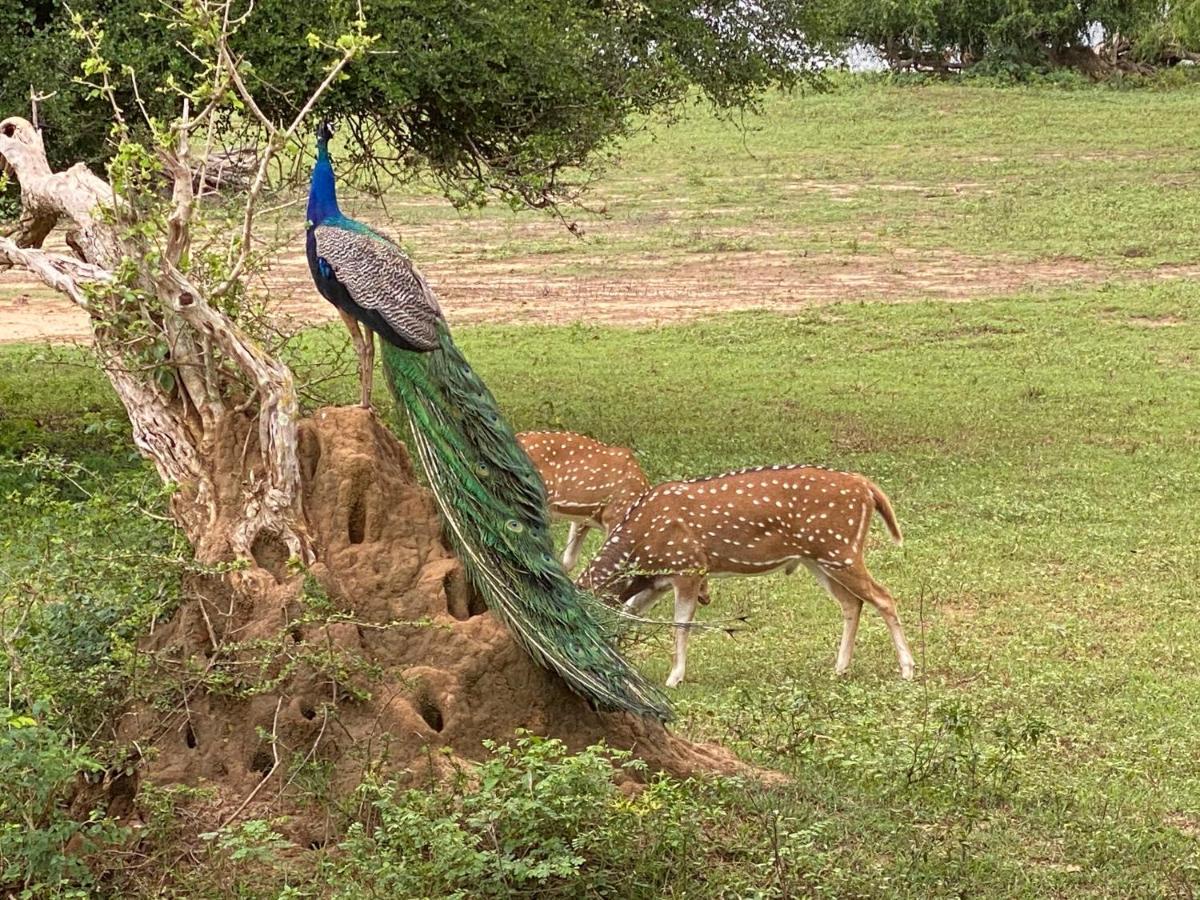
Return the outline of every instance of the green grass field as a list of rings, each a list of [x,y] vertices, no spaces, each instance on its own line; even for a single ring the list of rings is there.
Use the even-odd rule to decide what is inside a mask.
[[[1118,262],[1136,269],[1164,262],[1194,263],[1200,253],[1200,212],[1194,196],[1200,181],[1200,150],[1194,118],[1200,84],[1165,91],[1121,91],[1097,86],[1078,90],[935,84],[910,85],[835,76],[827,92],[767,97],[761,115],[720,122],[697,106],[674,125],[653,124],[618,154],[618,164],[594,185],[586,204],[605,215],[577,214],[589,237],[581,242],[558,227],[540,227],[530,216],[499,209],[457,214],[418,187],[391,196],[387,217],[403,235],[405,226],[444,225],[426,236],[419,227],[410,241],[418,258],[434,260],[482,254],[499,259],[538,253],[567,273],[647,251],[669,258],[702,252],[773,251],[792,253],[879,254],[932,249],[1040,260],[1067,257]]]
[[[787,317],[748,313],[652,328],[489,326],[459,330],[459,342],[519,428],[567,428],[635,447],[652,480],[694,476],[757,463],[810,462],[867,473],[891,495],[907,541],[896,549],[876,523],[867,561],[895,595],[919,666],[915,683],[901,683],[882,621],[866,610],[850,677],[833,678],[840,609],[805,575],[717,581],[701,620],[749,617],[737,635],[703,631],[692,640],[687,681],[674,695],[683,735],[726,743],[747,759],[793,776],[788,785],[725,795],[728,831],[702,869],[678,874],[672,896],[969,897],[1191,897],[1200,885],[1200,634],[1196,523],[1200,469],[1200,287],[1186,280],[1105,283],[962,303],[838,304]],[[564,235],[518,234],[523,219],[488,210],[467,219],[514,231],[479,246],[466,232],[439,253],[554,254],[565,270],[593,253],[616,260],[634,251],[684,257],[745,228],[738,250],[882,253],[936,247],[971,254],[1005,253],[1032,260],[1068,255],[1133,268],[1200,258],[1200,146],[1195,87],[1162,93],[861,85],[799,100],[772,100],[741,146],[727,125],[696,118],[631,146],[597,195],[624,199],[617,218],[586,246]],[[39,581],[57,527],[32,497],[30,452],[38,447],[88,467],[79,488],[97,492],[140,475],[115,399],[78,353],[0,346],[0,457],[15,461],[0,469],[0,612]],[[309,361],[346,342],[340,328],[311,333],[295,357],[301,380],[314,375]],[[655,680],[665,678],[670,656],[665,634],[637,646],[634,658]],[[349,376],[314,383],[310,397],[352,403],[357,388]],[[95,527],[91,539],[119,550],[120,536]],[[785,191],[806,178],[842,190]]]

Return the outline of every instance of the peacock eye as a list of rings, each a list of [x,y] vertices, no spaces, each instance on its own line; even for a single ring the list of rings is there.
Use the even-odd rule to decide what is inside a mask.
[[[514,519],[511,519],[506,522],[506,526],[510,532],[517,533],[524,531],[524,526],[518,521]]]
[[[314,226],[313,220],[307,219],[305,225],[306,230],[312,230]]]

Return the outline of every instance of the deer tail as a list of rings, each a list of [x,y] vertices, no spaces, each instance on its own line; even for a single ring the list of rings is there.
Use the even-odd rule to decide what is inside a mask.
[[[884,522],[895,544],[899,545],[903,544],[903,537],[889,499],[885,493],[876,485],[868,480],[867,484],[873,499],[876,511]]]

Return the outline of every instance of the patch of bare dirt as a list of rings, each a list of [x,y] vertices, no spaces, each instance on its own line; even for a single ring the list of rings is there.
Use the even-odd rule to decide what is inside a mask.
[[[579,321],[629,325],[660,324],[738,310],[788,312],[842,302],[970,301],[1081,283],[1095,284],[1114,279],[1167,279],[1200,276],[1200,266],[1169,265],[1133,268],[1067,258],[1032,261],[996,256],[971,256],[945,251],[899,251],[889,256],[832,252],[804,256],[793,251],[738,250],[679,254],[644,253],[627,256],[549,253],[490,260],[464,249],[420,264],[453,323],[567,323]],[[87,339],[88,330],[84,314],[17,271],[0,272],[0,342]],[[276,313],[293,327],[333,319],[333,310],[313,290],[302,252],[281,254],[264,280]],[[703,232],[735,247],[739,239],[753,239],[753,232]],[[410,229],[423,240],[445,224]]]
[[[1135,316],[1131,317],[1127,320],[1129,324],[1135,327],[1146,328],[1162,328],[1178,326],[1184,324],[1184,320],[1174,315],[1166,314],[1167,315],[1149,316]]]

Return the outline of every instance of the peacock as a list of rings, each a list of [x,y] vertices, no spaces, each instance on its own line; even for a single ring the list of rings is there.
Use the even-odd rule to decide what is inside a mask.
[[[456,347],[433,290],[394,241],[340,212],[328,144],[333,130],[324,122],[317,128],[317,160],[312,174],[307,211],[306,254],[318,292],[337,308],[355,331],[361,322],[367,343],[378,334],[386,382],[408,422],[413,448],[436,500],[449,542],[462,562],[471,585],[535,661],[554,672],[596,709],[625,711],[667,722],[672,714],[662,694],[642,678],[612,646],[599,615],[600,603],[568,579],[553,550],[544,485],[484,383]],[[364,382],[364,404],[370,386]]]

